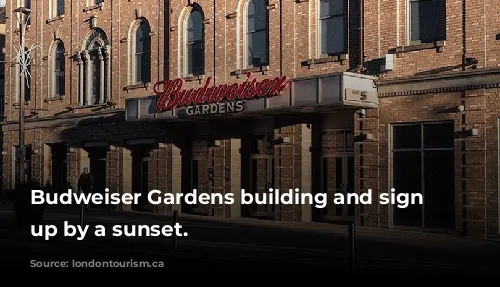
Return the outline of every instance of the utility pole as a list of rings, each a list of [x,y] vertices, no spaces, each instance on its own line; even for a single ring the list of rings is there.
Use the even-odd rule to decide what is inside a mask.
[[[19,185],[21,186],[26,183],[25,174],[25,161],[26,151],[24,142],[25,128],[24,108],[25,102],[26,74],[26,72],[31,60],[28,53],[25,48],[25,39],[26,25],[31,14],[31,10],[24,7],[19,7],[13,11],[16,15],[18,22],[20,25],[19,29],[20,45],[18,56],[18,60],[20,67],[20,80],[19,87],[20,91],[19,106],[19,145],[16,154],[19,161]]]

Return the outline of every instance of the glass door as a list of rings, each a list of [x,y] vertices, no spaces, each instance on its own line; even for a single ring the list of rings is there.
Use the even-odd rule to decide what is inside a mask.
[[[250,174],[251,182],[251,193],[255,195],[256,194],[268,194],[270,188],[275,188],[274,183],[274,157],[271,155],[261,154],[256,155],[252,155],[251,160]],[[259,205],[254,203],[252,206],[251,215],[255,217],[274,217],[274,204],[265,204]]]
[[[354,156],[349,154],[345,154],[341,155],[331,155],[323,156],[322,163],[322,192],[327,194],[328,203],[326,208],[322,209],[321,216],[323,220],[347,221],[354,219],[354,204],[347,204],[347,193],[355,193],[354,184]],[[335,195],[339,193],[344,195],[344,204],[335,204],[334,201]]]

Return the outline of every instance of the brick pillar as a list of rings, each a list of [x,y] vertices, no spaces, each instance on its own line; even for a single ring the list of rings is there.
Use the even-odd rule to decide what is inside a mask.
[[[3,137],[4,142],[3,143],[3,147],[2,151],[3,151],[7,154],[5,155],[1,154],[2,158],[2,189],[5,190],[13,189],[14,185],[12,182],[12,158],[14,151],[8,139],[9,138],[8,133],[5,133]]]
[[[49,181],[53,184],[54,184],[51,179],[52,179],[52,153],[51,148],[48,144],[43,144],[43,146],[41,150],[43,166],[43,182],[41,182],[45,184],[48,180]]]
[[[487,192],[486,164],[487,152],[485,148],[486,144],[486,97],[483,90],[476,90],[472,91],[467,91],[462,94],[462,103],[466,109],[460,115],[458,130],[463,130],[467,131],[477,127],[479,133],[478,136],[465,136],[459,141],[455,142],[459,144],[458,148],[460,156],[456,161],[457,169],[456,178],[462,179],[460,185],[461,187],[456,195],[457,202],[456,215],[457,228],[463,235],[479,237],[487,237],[487,202],[489,198],[494,198],[494,191]]]
[[[287,192],[291,189],[300,188],[301,186],[301,176],[302,163],[301,152],[302,148],[301,139],[303,125],[294,125],[275,129],[274,134],[275,138],[288,138],[289,142],[280,144],[275,146],[274,154],[275,158],[275,184],[280,191],[280,193]],[[302,221],[302,205],[288,205],[278,204],[275,209],[275,220],[288,221]]]
[[[169,162],[171,173],[170,188],[169,192],[175,195],[178,194],[182,194],[182,160],[181,149],[173,144],[171,147],[171,159]],[[182,203],[174,205],[170,208],[169,212],[172,212],[176,210],[180,213],[182,208]]]
[[[120,163],[121,167],[121,193],[123,194],[132,193],[132,151],[126,148],[121,148],[121,159],[122,159]],[[125,204],[121,203],[121,210],[126,211],[132,211],[132,204]]]
[[[114,147],[107,152],[106,165],[106,181],[107,183],[106,188],[108,188],[110,193],[120,193],[120,155],[121,153],[119,148]],[[115,205],[109,205],[109,210],[118,210],[120,206],[117,204]]]
[[[357,193],[365,193],[371,188],[373,203],[369,205],[356,205],[356,223],[362,225],[379,227],[383,226],[387,227],[389,224],[388,219],[389,209],[388,205],[380,205],[378,202],[379,193],[385,192],[389,192],[391,187],[387,187],[387,191],[381,190],[379,183],[379,139],[380,137],[378,125],[379,125],[378,109],[368,109],[365,116],[355,116],[356,120],[355,129],[355,136],[358,137],[362,134],[373,134],[374,140],[367,140],[357,141],[355,145],[355,189]]]
[[[226,150],[230,152],[229,161],[230,177],[230,181],[228,185],[226,185],[226,192],[234,193],[234,204],[230,206],[229,215],[226,217],[235,218],[240,218],[241,216],[241,159],[241,139],[230,139],[230,148]]]
[[[149,166],[149,184],[150,190],[156,189],[161,191],[164,193],[171,192],[171,187],[169,190],[169,185],[171,186],[171,182],[169,179],[172,173],[171,169],[168,168],[168,164],[171,152],[171,144],[160,144],[157,148],[152,151],[150,155]],[[167,205],[163,203],[154,206],[155,211],[158,213],[166,214],[168,211]]]
[[[79,176],[83,171],[83,167],[90,167],[90,161],[88,153],[83,148],[79,148],[74,150],[75,151],[67,153],[68,167],[68,180],[69,184],[73,191],[77,191],[78,185],[77,186]]]
[[[211,183],[209,181],[209,186],[211,186],[211,190],[206,191],[210,194],[212,193],[224,195],[226,190],[225,186],[226,186],[225,170],[226,164],[226,150],[230,150],[230,140],[223,140],[217,141],[218,145],[209,148],[208,157],[208,164],[209,168],[213,168],[214,177]],[[211,215],[222,218],[226,216],[224,204],[219,204],[216,202],[211,206],[212,210]]]
[[[311,151],[312,143],[312,134],[311,127],[304,123],[301,127],[300,139],[300,148],[301,162],[300,160],[301,168],[300,167],[301,172],[300,174],[301,180],[300,189],[301,193],[310,193],[314,198],[314,192],[312,189],[312,149]],[[302,205],[302,216],[301,220],[304,222],[311,222],[313,215],[313,206],[307,203]]]
[[[42,138],[42,130],[40,129],[35,129],[34,131],[33,129],[34,140],[32,146],[32,156],[31,161],[32,161],[31,165],[32,173],[32,179],[37,181],[42,184],[43,184],[43,177],[42,170],[43,166],[42,157],[42,148],[41,144]]]

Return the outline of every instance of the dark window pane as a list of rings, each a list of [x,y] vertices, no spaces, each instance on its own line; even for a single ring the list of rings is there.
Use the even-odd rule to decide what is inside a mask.
[[[321,0],[320,3],[320,19],[335,15],[340,15],[344,14],[344,1],[342,0]]]
[[[101,86],[100,77],[100,61],[99,56],[97,51],[93,51],[91,55],[91,59],[92,67],[91,65],[92,77],[92,96],[93,100],[90,104],[94,104],[98,103],[101,95],[100,94],[100,84]]]
[[[263,29],[267,29],[268,13],[267,5],[266,1],[262,0],[252,0],[248,2],[247,15],[247,32],[250,33],[256,31],[262,30]]]
[[[344,41],[345,37],[344,30],[344,16],[329,18],[321,20],[321,54],[331,54],[344,52],[344,48],[345,46]]]
[[[395,126],[393,129],[393,149],[408,149],[421,148],[421,125],[411,125],[407,126]]]
[[[454,123],[450,123],[430,124],[424,125],[424,148],[454,148]]]
[[[65,54],[64,56],[65,51],[64,46],[62,43],[58,43],[58,44],[55,51],[54,74],[54,91],[55,95],[64,95],[65,91]]]
[[[203,16],[200,11],[195,10],[191,12],[191,13],[188,19],[187,32],[187,45],[186,49],[187,57],[187,74],[198,75],[203,74],[204,66],[204,62],[203,41],[204,35]]]
[[[454,223],[455,189],[454,174],[455,170],[454,161],[454,151],[424,151],[424,176],[425,188],[424,201],[425,227],[436,228],[454,228]]]
[[[403,193],[422,193],[421,162],[421,151],[409,152],[394,152],[393,157],[393,168],[394,188],[396,194]],[[422,205],[410,205],[406,208],[398,208],[396,204],[394,207],[394,225],[413,226],[421,226],[422,220]]]
[[[267,34],[267,30],[260,30],[262,31],[252,33],[248,35],[248,63],[254,66],[259,66],[264,65],[268,63],[268,47]]]
[[[57,0],[57,7],[56,11],[57,15],[63,15],[64,13],[65,8],[64,5],[64,0]]]
[[[268,15],[267,2],[263,0],[252,0],[248,3],[247,14],[247,49],[248,56],[247,61],[249,65],[260,66],[268,64]]]
[[[187,42],[189,43],[203,40],[203,17],[200,11],[195,10],[190,13],[188,20],[187,27]]]
[[[445,25],[440,25],[441,21],[445,21],[444,17],[441,17],[444,11],[443,6],[443,2],[440,0],[413,0],[411,3],[411,41],[419,41],[424,43],[442,40],[442,30]]]
[[[151,51],[151,41],[150,30],[149,26],[146,22],[142,22],[138,28],[136,34],[136,64],[135,62],[136,70],[136,82],[150,82],[150,71],[151,57],[150,59]]]

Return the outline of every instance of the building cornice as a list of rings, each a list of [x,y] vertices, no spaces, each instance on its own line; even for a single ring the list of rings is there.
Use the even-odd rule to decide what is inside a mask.
[[[469,90],[496,88],[500,88],[500,68],[492,68],[490,69],[475,69],[464,71],[452,72],[440,74],[428,75],[420,75],[408,77],[382,80],[377,81],[378,93],[380,98],[397,96],[418,95],[434,93],[440,93],[457,92]]]
[[[25,122],[25,129],[44,128],[55,127],[70,126],[74,126],[80,124],[85,121],[89,120],[106,119],[110,117],[122,114],[122,118],[116,118],[115,121],[124,121],[124,109],[113,109],[112,111],[108,111],[89,114],[76,114],[61,116],[56,116],[46,117],[34,119],[27,119]],[[7,122],[0,123],[1,130],[5,132],[6,131],[17,131],[19,127],[19,121],[9,121]]]

